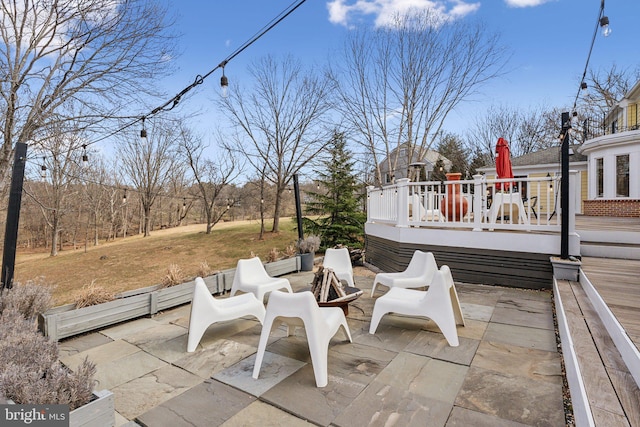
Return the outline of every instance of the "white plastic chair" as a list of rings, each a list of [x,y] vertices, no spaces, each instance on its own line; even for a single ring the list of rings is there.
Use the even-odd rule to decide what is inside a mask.
[[[204,281],[200,276],[195,279],[195,286],[191,306],[188,335],[187,352],[194,352],[197,346],[208,327],[212,324],[218,322],[232,320],[249,315],[253,315],[263,324],[266,311],[263,304],[253,294],[249,293],[223,299],[217,299],[212,296]]]
[[[413,255],[407,268],[403,272],[387,273],[379,273],[375,276],[370,297],[373,297],[377,284],[381,284],[390,288],[396,287],[405,288],[415,288],[429,286],[438,267],[434,257],[432,253],[416,250]]]
[[[253,379],[258,378],[265,350],[274,320],[281,317],[287,326],[287,337],[289,333],[289,325],[292,319],[299,320],[301,319],[305,329],[313,366],[314,374],[317,387],[325,387],[328,383],[328,346],[331,339],[341,326],[350,342],[352,341],[350,331],[343,310],[338,307],[319,307],[312,293],[307,291],[290,294],[279,291],[273,291],[270,296],[267,306],[265,319],[261,334],[253,372]]]
[[[392,288],[389,292],[377,299],[375,303],[369,333],[374,334],[382,317],[386,314],[391,312],[404,315],[426,317],[431,318],[442,332],[450,346],[457,347],[459,343],[456,325],[464,326],[464,319],[449,266],[443,265],[440,270],[435,273],[432,283],[427,291],[398,288]]]
[[[237,264],[235,275],[233,281],[230,295],[234,296],[237,291],[249,292],[254,294],[259,301],[262,302],[266,293],[279,289],[287,289],[291,294],[292,290],[289,280],[285,278],[275,278],[268,275],[259,257],[255,257],[248,259],[240,259]]]
[[[353,271],[350,254],[347,248],[340,248],[336,249],[328,248],[325,252],[323,263],[323,267],[332,269],[339,280],[345,280],[350,287],[355,287],[353,276]]]

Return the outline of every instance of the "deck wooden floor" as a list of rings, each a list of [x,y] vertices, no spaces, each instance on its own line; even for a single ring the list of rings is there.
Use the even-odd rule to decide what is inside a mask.
[[[630,260],[583,257],[582,262],[582,269],[614,315],[625,330],[635,345],[640,351],[640,260]]]

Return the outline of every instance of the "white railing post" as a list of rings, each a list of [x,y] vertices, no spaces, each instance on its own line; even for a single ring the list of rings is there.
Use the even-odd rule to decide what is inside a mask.
[[[372,205],[371,200],[371,192],[376,188],[373,186],[367,186],[366,189],[367,193],[366,198],[367,196],[367,222],[371,222]]]
[[[398,193],[397,204],[397,227],[408,227],[409,215],[409,182],[410,182],[408,178],[402,178],[397,180],[397,189]]]
[[[473,218],[474,226],[473,231],[482,231],[482,221],[484,216],[485,216],[483,199],[484,201],[484,194],[483,183],[484,175],[477,174],[473,176],[474,182],[473,207]]]

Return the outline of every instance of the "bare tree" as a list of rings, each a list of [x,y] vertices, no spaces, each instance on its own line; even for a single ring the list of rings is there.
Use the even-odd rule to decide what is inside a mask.
[[[206,148],[201,139],[193,135],[191,131],[183,127],[181,131],[180,144],[197,185],[198,191],[198,198],[202,201],[206,218],[206,234],[210,234],[212,229],[222,218],[234,201],[230,200],[221,202],[221,197],[224,193],[225,188],[238,176],[241,171],[237,161],[230,150],[222,148],[223,153],[219,155],[215,161],[205,158],[204,153]]]
[[[130,135],[119,143],[120,153],[122,157],[123,173],[133,184],[139,197],[142,210],[142,231],[145,237],[149,236],[151,229],[151,209],[159,195],[163,192],[163,188],[170,182],[172,175],[178,173],[179,163],[176,150],[178,143],[179,133],[174,124],[160,119],[155,119],[145,138]]]
[[[330,83],[328,79],[317,76],[313,70],[303,70],[300,62],[289,56],[280,61],[268,56],[258,61],[249,70],[256,83],[254,90],[246,97],[241,90],[234,90],[230,96],[221,101],[222,106],[227,112],[232,122],[239,128],[238,139],[234,149],[241,152],[260,176],[265,176],[268,181],[274,184],[276,192],[272,232],[278,232],[283,194],[293,177],[321,151],[328,141],[328,132],[321,126],[323,118],[331,106],[330,99]]]
[[[0,125],[2,129],[2,140],[0,148],[0,190],[5,189],[14,143],[30,143],[46,139],[46,130],[52,128],[55,123],[73,120],[78,127],[86,127],[112,115],[122,107],[139,100],[139,96],[151,94],[152,84],[169,63],[165,60],[172,54],[172,38],[167,32],[169,23],[165,10],[153,1],[139,0],[116,2],[109,0],[91,0],[80,2],[73,0],[43,1],[32,0],[0,0]]]
[[[339,63],[334,65],[332,73],[338,85],[338,107],[359,142],[371,152],[376,166],[377,182],[383,182],[379,166],[382,156],[388,159],[388,170],[394,171],[399,164],[408,164],[424,156],[434,141],[448,115],[456,106],[476,93],[483,84],[500,75],[505,53],[497,35],[491,34],[481,25],[471,25],[467,22],[451,20],[442,22],[433,11],[396,17],[394,26],[350,34]],[[398,147],[407,143],[406,158],[400,161]]]
[[[549,147],[558,143],[558,137],[560,129],[557,119],[560,115],[557,109],[532,108],[525,111],[521,109],[505,105],[494,105],[489,107],[484,115],[476,118],[475,122],[467,133],[466,138],[470,151],[484,153],[489,161],[495,161],[495,145],[499,137],[509,140],[511,155],[515,157]]]
[[[630,91],[633,86],[640,78],[640,67],[621,69],[614,63],[610,69],[595,71],[590,69],[587,81],[588,90],[581,92],[581,110],[589,110],[589,116],[594,119],[602,120],[607,113]]]
[[[83,139],[77,134],[66,132],[58,126],[55,130],[50,131],[51,137],[44,141],[40,151],[42,158],[36,167],[41,174],[43,182],[30,182],[26,187],[26,192],[38,205],[51,233],[51,256],[56,256],[61,246],[61,235],[63,219],[74,210],[76,196],[78,192],[79,175],[81,175],[81,162]]]

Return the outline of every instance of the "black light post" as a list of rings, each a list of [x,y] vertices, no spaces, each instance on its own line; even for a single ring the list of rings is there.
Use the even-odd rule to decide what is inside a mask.
[[[12,286],[15,264],[18,228],[19,222],[20,210],[27,150],[27,144],[23,143],[17,143],[15,148],[14,157],[14,161],[6,223],[1,278],[1,285],[0,289],[10,289]]]
[[[569,131],[571,127],[570,116],[569,112],[563,112],[561,116],[562,124],[561,139],[561,186],[560,190],[561,202],[561,259],[569,259]]]
[[[294,173],[293,177],[294,181],[294,190],[296,209],[296,215],[299,241],[304,239],[303,233],[302,222],[302,215],[300,197],[299,187],[298,180],[298,175]]]

